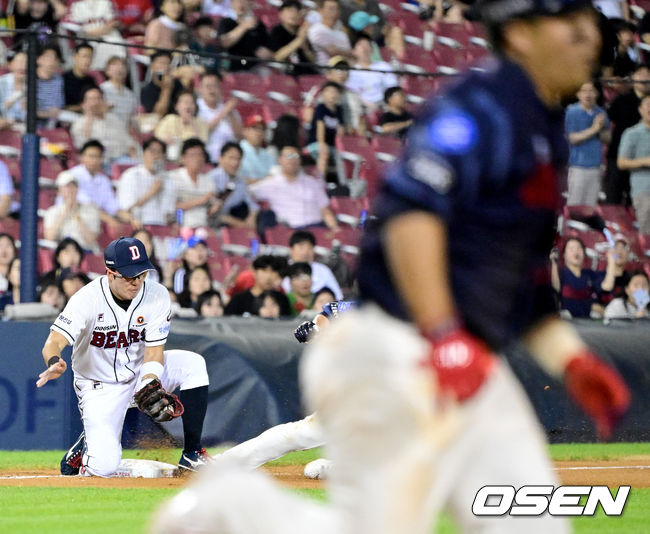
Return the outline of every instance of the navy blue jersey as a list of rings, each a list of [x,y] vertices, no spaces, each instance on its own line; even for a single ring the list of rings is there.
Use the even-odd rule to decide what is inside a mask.
[[[485,341],[494,349],[501,349],[540,317],[555,310],[548,268],[548,257],[555,235],[555,216],[558,205],[557,172],[566,165],[569,150],[564,136],[562,111],[549,109],[539,100],[529,79],[518,66],[504,59],[492,59],[484,64],[487,72],[472,72],[449,89],[447,93],[432,100],[409,132],[407,148],[399,161],[387,171],[375,208],[377,221],[364,235],[359,271],[359,283],[362,299],[375,302],[393,316],[410,319],[388,272],[381,239],[382,225],[389,219],[410,211],[431,211],[445,222],[448,232],[448,257],[453,295],[460,314],[468,330]]]

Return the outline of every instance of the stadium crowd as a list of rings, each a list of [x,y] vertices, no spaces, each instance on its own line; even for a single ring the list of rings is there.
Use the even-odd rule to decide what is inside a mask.
[[[406,3],[371,0],[271,0],[22,0],[1,3],[7,29],[39,29],[41,46],[37,61],[37,113],[41,146],[39,209],[39,300],[57,309],[91,278],[104,272],[102,250],[115,236],[132,235],[143,241],[157,269],[148,275],[169,287],[179,316],[257,315],[268,318],[296,316],[306,310],[317,310],[328,300],[354,296],[354,269],[363,224],[372,220],[372,203],[382,171],[397,158],[418,106],[470,64],[479,69],[489,52],[483,28],[462,18],[463,4],[445,0]],[[600,13],[604,39],[600,70],[565,109],[569,165],[556,245],[549,262],[549,275],[557,292],[559,308],[572,317],[647,318],[650,259],[650,6],[647,1],[593,0]],[[0,310],[20,302],[20,264],[16,243],[19,233],[20,185],[20,138],[25,129],[27,41],[23,32],[1,34],[0,75]]]

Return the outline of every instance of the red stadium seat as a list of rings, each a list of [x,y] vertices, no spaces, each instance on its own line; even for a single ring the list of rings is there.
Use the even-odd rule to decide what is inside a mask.
[[[10,174],[16,184],[20,184],[22,175],[21,165],[21,161],[17,158],[11,157],[2,157],[0,160],[7,165]]]
[[[51,271],[54,267],[53,255],[54,251],[48,248],[38,247],[37,255],[37,259],[38,269],[39,274],[43,274]]]
[[[40,158],[40,177],[55,181],[59,174],[64,170],[63,166],[59,160],[55,158]]]
[[[165,226],[153,225],[145,225],[145,229],[154,237],[158,237],[162,238],[169,237],[174,237],[178,236],[178,226],[176,225]]]
[[[39,188],[38,210],[46,210],[55,204],[56,199],[58,191],[54,188]]]
[[[265,230],[265,240],[267,244],[272,245],[277,245],[288,246],[289,240],[291,236],[295,230],[289,227],[281,225],[276,226]]]
[[[444,38],[452,39],[458,43],[461,47],[466,48],[468,44],[470,36],[470,32],[464,23],[453,23],[441,21],[437,21],[433,23],[432,27],[437,39]]]
[[[20,154],[22,150],[22,135],[20,132],[13,130],[0,130],[0,154],[12,156],[16,156]]]
[[[94,273],[102,275],[106,273],[106,267],[104,261],[103,255],[89,253],[85,255],[84,259],[81,266],[82,271],[88,273]]]
[[[390,136],[375,136],[372,141],[373,146],[378,153],[382,153],[389,154],[393,156],[397,157],[401,154],[403,147],[402,141],[397,138]]]
[[[226,276],[230,271],[232,269],[232,265],[227,257],[223,256],[216,259],[211,259],[208,264],[210,269],[210,273],[214,281],[223,282]]]
[[[11,218],[5,218],[0,221],[0,233],[6,233],[10,235],[15,239],[20,239],[20,226],[19,221]]]
[[[597,207],[599,213],[608,224],[614,225],[615,230],[623,232],[628,231],[634,231],[635,227],[634,225],[635,219],[634,215],[623,206],[617,205],[601,205]]]
[[[252,240],[259,240],[259,237],[255,230],[244,228],[237,228],[221,227],[221,239],[224,244],[231,244],[242,245],[250,247]]]
[[[319,89],[327,80],[325,76],[321,75],[307,75],[298,77],[297,83],[298,83],[302,97],[304,98],[308,93],[312,92],[316,93]]]
[[[122,174],[128,169],[136,165],[136,163],[112,163],[110,171],[110,176],[111,180],[115,181],[119,180]]]

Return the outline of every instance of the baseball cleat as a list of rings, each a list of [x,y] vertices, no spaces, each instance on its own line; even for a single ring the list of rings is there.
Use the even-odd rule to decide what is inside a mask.
[[[61,474],[68,476],[78,475],[82,464],[82,457],[85,446],[85,434],[82,430],[82,432],[77,440],[65,454],[61,460],[60,467]]]
[[[313,461],[306,464],[304,470],[304,474],[306,478],[323,480],[328,477],[328,473],[332,467],[332,461],[330,460],[321,458]]]
[[[195,471],[204,466],[214,462],[213,458],[207,453],[204,447],[198,450],[189,452],[183,451],[180,459],[178,465],[180,471]]]

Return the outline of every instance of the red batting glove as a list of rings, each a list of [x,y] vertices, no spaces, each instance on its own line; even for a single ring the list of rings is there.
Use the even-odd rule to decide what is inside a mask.
[[[572,399],[594,420],[599,439],[606,440],[611,437],[613,429],[630,405],[630,392],[622,378],[615,369],[598,358],[589,349],[585,349],[570,360],[565,369],[564,376],[565,386]]]
[[[436,373],[441,391],[460,402],[469,399],[479,390],[490,374],[496,361],[494,356],[486,344],[463,329],[456,327],[442,335],[424,334],[433,347],[429,355],[429,363]]]

